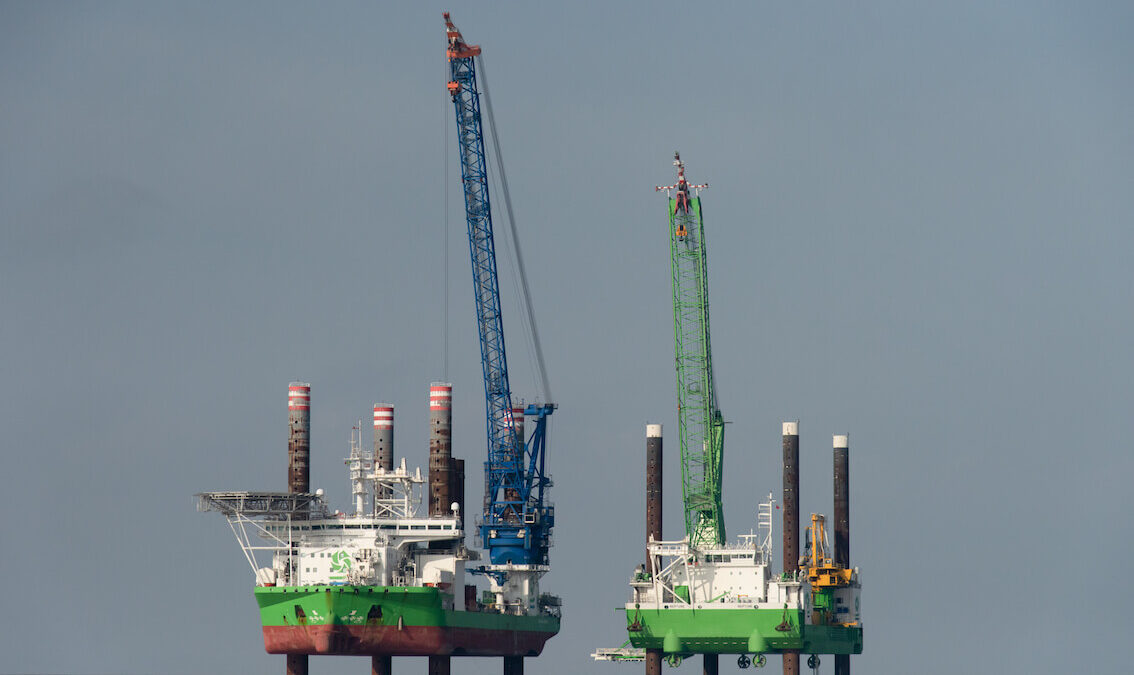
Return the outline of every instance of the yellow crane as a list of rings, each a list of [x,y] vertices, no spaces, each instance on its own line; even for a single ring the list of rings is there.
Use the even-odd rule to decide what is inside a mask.
[[[836,616],[834,597],[835,589],[850,586],[853,580],[854,570],[837,565],[828,554],[828,545],[825,526],[825,516],[821,514],[811,514],[811,523],[806,533],[805,553],[800,562],[800,570],[810,585],[813,605],[812,623],[819,625],[837,625],[848,626],[857,625],[857,622],[844,623],[839,621]]]

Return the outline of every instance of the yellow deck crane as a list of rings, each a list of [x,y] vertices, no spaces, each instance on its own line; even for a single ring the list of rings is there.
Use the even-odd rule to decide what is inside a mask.
[[[812,596],[812,623],[816,625],[828,625],[851,626],[857,625],[856,621],[845,622],[838,617],[836,590],[850,586],[854,580],[855,570],[837,565],[828,554],[829,549],[825,526],[825,516],[821,514],[811,514],[811,523],[806,532],[805,552],[801,559],[800,566],[801,574],[809,583]]]

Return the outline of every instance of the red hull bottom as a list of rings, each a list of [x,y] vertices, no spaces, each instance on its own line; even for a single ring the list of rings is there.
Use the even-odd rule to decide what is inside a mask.
[[[317,625],[313,626],[264,626],[263,630],[266,652],[274,654],[424,656],[538,656],[547,640],[556,633],[547,632],[406,626],[400,629],[394,626]]]

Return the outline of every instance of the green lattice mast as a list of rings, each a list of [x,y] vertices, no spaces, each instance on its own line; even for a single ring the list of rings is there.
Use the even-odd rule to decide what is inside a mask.
[[[721,545],[725,539],[721,489],[724,423],[717,404],[710,346],[707,260],[699,190],[709,186],[687,184],[679,154],[675,153],[674,165],[678,168],[677,184],[655,188],[667,191],[670,232],[679,433],[681,450],[685,530],[693,547],[700,548]]]

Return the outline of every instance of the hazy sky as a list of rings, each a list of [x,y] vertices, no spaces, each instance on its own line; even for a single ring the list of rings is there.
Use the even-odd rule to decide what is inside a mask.
[[[250,572],[221,517],[194,512],[193,492],[224,489],[286,489],[286,383],[313,382],[313,482],[345,509],[350,492],[343,463],[351,427],[378,399],[396,404],[396,455],[426,465],[428,382],[446,377],[455,384],[454,453],[469,460],[469,504],[479,502],[484,444],[482,389],[440,15],[448,8],[469,42],[482,44],[556,403],[550,450],[558,521],[547,589],[565,597],[563,628],[528,673],[639,672],[589,660],[593,648],[622,644],[628,576],[642,557],[644,424],[666,424],[666,536],[681,537],[665,199],[652,186],[672,182],[675,148],[705,191],[716,378],[726,420],[725,516],[732,535],[754,528],[757,501],[780,488],[780,421],[801,419],[803,513],[831,511],[831,434],[851,433],[852,560],[862,571],[866,646],[854,672],[1126,673],[1134,603],[1131,481],[1134,204],[1134,9],[1127,3],[504,3],[0,3],[0,307],[2,455],[9,511],[0,522],[0,571],[6,583],[0,621],[0,673],[282,673],[284,658],[264,654]],[[536,392],[509,278],[504,283],[514,393],[530,398]],[[444,222],[448,221],[450,367],[443,372]],[[312,658],[312,673],[367,673],[366,659]],[[460,661],[459,673],[500,673],[500,660]],[[425,660],[396,659],[398,672],[425,673]]]

